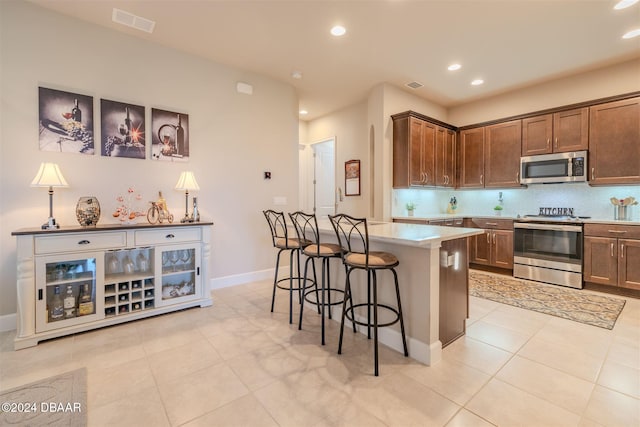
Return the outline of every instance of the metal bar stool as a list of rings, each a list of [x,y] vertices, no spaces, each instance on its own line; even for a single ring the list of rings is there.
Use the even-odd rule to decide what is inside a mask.
[[[302,301],[302,295],[305,289],[306,282],[300,273],[300,250],[312,242],[305,240],[300,240],[297,238],[289,238],[287,226],[284,213],[266,209],[263,213],[269,225],[272,237],[273,246],[278,250],[276,262],[271,308],[271,312],[274,312],[275,297],[277,288],[284,289],[289,291],[289,323],[292,324],[293,308],[293,295],[294,291],[298,291],[298,297],[300,304]],[[283,251],[290,251],[289,277],[278,279],[279,264],[280,256]],[[297,277],[293,273],[294,258],[297,262]],[[289,286],[281,285],[280,283],[288,280]],[[312,282],[308,287],[314,286],[315,282]],[[292,285],[297,280],[297,286]]]
[[[340,331],[338,354],[341,354],[344,329],[345,317],[352,322],[355,330],[355,325],[367,326],[367,338],[371,339],[371,327],[373,327],[374,335],[374,372],[377,377],[379,373],[378,362],[378,328],[392,325],[400,321],[405,358],[408,354],[397,274],[395,269],[399,264],[397,257],[391,253],[370,251],[367,220],[363,218],[356,218],[343,214],[333,216],[329,216],[340,245],[344,250],[342,258],[347,269],[344,300]],[[393,274],[398,308],[378,303],[377,290],[378,292],[376,273],[380,270],[390,270]],[[353,304],[350,277],[352,272],[359,269],[367,272],[367,303]],[[395,314],[395,319],[386,323],[378,323],[378,311],[379,307]],[[354,309],[365,306],[367,310],[367,322],[356,320]],[[347,307],[347,301],[351,301],[351,307]],[[373,313],[373,322],[371,318]]]
[[[315,289],[311,289],[304,292],[300,309],[300,313],[298,329],[302,329],[303,310],[305,301],[312,304],[316,305],[318,312],[321,316],[321,343],[325,346],[325,308],[328,308],[328,318],[332,319],[331,306],[342,304],[344,300],[344,291],[340,289],[331,288],[330,283],[330,274],[329,261],[333,258],[339,259],[342,255],[342,249],[338,244],[328,243],[321,243],[318,228],[317,219],[315,214],[309,214],[300,211],[288,214],[294,226],[299,240],[309,241],[312,243],[302,249],[302,253],[307,256],[303,275],[306,281],[309,263],[312,265]],[[315,261],[318,259],[322,260],[321,281],[321,289],[318,291]],[[332,301],[331,296],[332,292],[342,294],[340,298]],[[310,297],[315,293],[315,300]]]

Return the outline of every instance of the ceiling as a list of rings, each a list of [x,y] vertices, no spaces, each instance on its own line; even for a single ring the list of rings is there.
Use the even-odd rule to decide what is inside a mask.
[[[450,107],[546,81],[640,57],[640,38],[621,40],[622,34],[640,26],[640,3],[623,10],[613,10],[616,0],[363,0],[341,1],[319,0],[257,1],[179,0],[28,0],[46,8],[214,61],[266,75],[294,86],[298,92],[300,108],[310,112],[301,119],[313,119],[365,99],[373,86],[386,82],[446,107]],[[150,34],[111,22],[113,7],[156,21],[154,32]],[[339,38],[329,35],[329,29],[336,24],[346,26],[347,34]],[[463,67],[455,72],[447,71],[447,65],[458,61]],[[414,80],[425,86],[414,90],[404,86]],[[485,79],[483,85],[471,87],[470,82],[477,78]],[[302,73],[302,79],[294,79],[291,75],[295,70]]]

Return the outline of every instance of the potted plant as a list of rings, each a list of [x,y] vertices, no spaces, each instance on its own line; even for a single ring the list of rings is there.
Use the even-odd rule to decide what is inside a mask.
[[[500,205],[496,205],[493,209],[496,216],[500,216],[503,209],[504,208]]]
[[[414,215],[414,211],[416,207],[416,204],[412,202],[408,202],[405,206],[407,210],[408,214],[408,216],[412,216]]]

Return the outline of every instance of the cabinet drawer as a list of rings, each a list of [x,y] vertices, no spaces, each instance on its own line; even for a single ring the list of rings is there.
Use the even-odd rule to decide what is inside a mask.
[[[394,217],[393,222],[399,223],[414,224],[420,224],[424,225],[428,224],[428,220],[422,219],[408,219],[404,218],[400,219],[399,218],[395,218]]]
[[[640,226],[636,226],[613,224],[585,224],[584,229],[584,234],[588,236],[612,237],[619,238],[629,238],[640,239]]]
[[[35,238],[35,254],[42,254],[76,251],[82,251],[84,252],[92,250],[125,248],[126,244],[126,232],[110,232],[108,233],[78,233],[50,236],[40,236]]]
[[[169,244],[201,240],[201,228],[199,227],[187,228],[173,228],[150,230],[141,230],[135,232],[135,245],[140,246],[158,244]]]
[[[471,223],[471,227],[481,228],[486,229],[492,229],[513,230],[513,220],[509,219],[503,219],[481,218],[472,218]]]

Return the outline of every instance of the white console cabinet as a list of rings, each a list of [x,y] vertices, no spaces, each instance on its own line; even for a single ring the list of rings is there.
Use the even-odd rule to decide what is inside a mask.
[[[16,350],[36,345],[39,341],[196,306],[204,307],[212,304],[208,282],[207,267],[209,263],[211,222],[163,225],[104,225],[90,228],[69,227],[56,230],[22,229],[12,233],[17,239],[17,331],[14,346]]]

